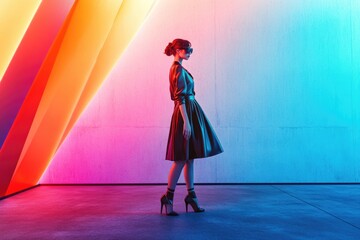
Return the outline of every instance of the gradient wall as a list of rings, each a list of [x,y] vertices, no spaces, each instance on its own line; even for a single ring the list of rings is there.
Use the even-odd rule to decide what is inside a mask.
[[[168,89],[168,72],[172,59],[162,54],[167,43],[177,37],[189,39],[194,46],[194,53],[184,65],[195,77],[196,97],[205,110],[222,142],[225,152],[217,157],[196,161],[196,181],[209,183],[252,182],[359,182],[360,156],[360,134],[359,130],[360,110],[360,1],[264,1],[212,0],[164,1],[158,2],[140,31],[57,153],[42,179],[42,183],[161,183],[166,182],[170,162],[164,161],[166,143],[173,104],[170,100]]]
[[[225,0],[158,0],[148,17],[89,104],[57,150],[42,177],[39,183],[166,183],[170,162],[164,160],[165,150],[173,104],[170,100],[168,74],[172,59],[164,55],[163,51],[168,42],[177,37],[188,39],[193,43],[194,52],[190,60],[183,65],[194,75],[196,96],[217,132],[225,150],[223,154],[196,162],[196,181],[210,183],[285,182],[358,182],[360,175],[360,125],[360,1],[299,1],[261,0],[253,1]]]

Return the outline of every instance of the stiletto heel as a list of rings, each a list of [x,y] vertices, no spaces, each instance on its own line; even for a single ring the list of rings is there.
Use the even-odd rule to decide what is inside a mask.
[[[172,210],[173,203],[172,202],[172,201],[167,198],[166,194],[165,194],[161,197],[160,202],[161,200],[161,215],[162,213],[163,207],[165,204],[165,211],[167,216],[178,216],[179,214]],[[171,211],[168,212],[168,208],[171,208]]]
[[[186,212],[188,212],[188,204],[190,204],[190,205],[196,213],[203,212],[206,210],[204,209],[199,207],[197,200],[197,199],[196,195],[194,191],[190,191],[188,195],[186,196],[184,200],[186,208]]]
[[[161,215],[162,213],[164,204],[163,204],[161,200]]]

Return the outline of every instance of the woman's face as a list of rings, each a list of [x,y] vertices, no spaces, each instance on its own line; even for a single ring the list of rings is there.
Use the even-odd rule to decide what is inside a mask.
[[[192,52],[193,51],[188,51],[184,49],[177,49],[177,52],[180,58],[187,60],[189,59]]]

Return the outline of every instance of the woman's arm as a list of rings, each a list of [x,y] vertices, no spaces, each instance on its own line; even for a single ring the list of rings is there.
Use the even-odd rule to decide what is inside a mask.
[[[189,120],[187,114],[185,104],[185,98],[187,91],[187,85],[186,83],[184,70],[181,66],[177,65],[176,64],[172,70],[173,77],[170,77],[170,80],[172,80],[173,87],[171,91],[173,91],[174,97],[174,101],[178,104],[179,104],[180,111],[183,119],[184,124],[183,127],[183,135],[186,140],[190,139],[191,133],[191,128]]]
[[[185,104],[182,104],[178,107],[180,107],[180,111],[184,122],[183,129],[183,135],[186,140],[188,140],[190,138],[191,134],[191,127],[186,110]]]

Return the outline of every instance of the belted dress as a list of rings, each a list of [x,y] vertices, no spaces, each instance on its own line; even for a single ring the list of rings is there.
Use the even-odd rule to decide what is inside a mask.
[[[219,140],[214,130],[204,112],[198,103],[195,99],[194,82],[193,76],[178,62],[175,60],[170,69],[169,75],[170,87],[170,94],[171,98],[174,102],[174,108],[171,120],[166,153],[166,160],[177,161],[210,157],[223,152],[223,149]],[[183,129],[184,121],[180,111],[180,105],[185,103],[185,106],[191,128],[191,134],[190,139],[186,140],[183,135]]]

